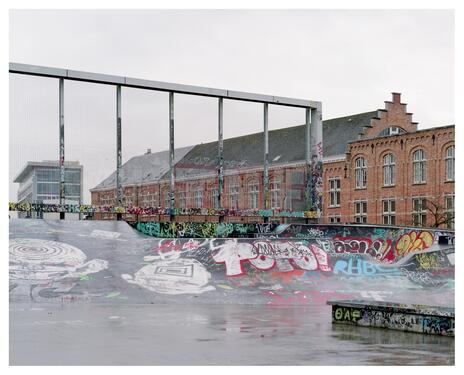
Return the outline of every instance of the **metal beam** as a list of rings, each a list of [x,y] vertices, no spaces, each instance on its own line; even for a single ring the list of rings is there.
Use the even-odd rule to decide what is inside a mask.
[[[224,98],[235,100],[254,102],[305,108],[308,107],[320,109],[322,104],[317,101],[313,101],[289,98],[236,91],[197,86],[172,83],[126,77],[64,69],[15,63],[9,63],[9,73],[58,78],[102,84],[119,85],[127,87],[176,93],[211,97]]]
[[[59,82],[59,159],[60,177],[60,181],[59,185],[60,189],[60,205],[63,205],[65,202],[65,155],[64,130],[64,79],[60,77]],[[65,220],[65,213],[60,211],[60,220]]]
[[[120,208],[122,205],[122,193],[121,176],[120,174],[121,170],[122,160],[121,123],[121,86],[117,84],[116,89],[116,142],[116,180],[117,200],[117,204]],[[122,216],[119,212],[117,215],[117,220],[121,220]]]
[[[170,91],[169,96],[169,143],[170,157],[169,161],[170,169],[170,208],[173,210],[175,207],[175,195],[174,197],[175,184],[174,158],[175,157],[174,152],[174,93]],[[171,215],[171,219],[173,219],[173,215]]]
[[[218,101],[218,189],[217,208],[222,210],[222,197],[224,177],[223,166],[224,159],[223,154],[223,98],[219,98]]]
[[[268,155],[269,151],[268,128],[268,104],[264,102],[263,120],[264,124],[263,134],[264,132],[264,157],[263,180],[263,207],[265,210],[269,209],[269,159]]]

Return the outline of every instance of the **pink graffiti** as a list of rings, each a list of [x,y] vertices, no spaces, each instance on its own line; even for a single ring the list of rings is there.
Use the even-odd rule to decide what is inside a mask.
[[[380,260],[393,260],[393,257],[391,244],[391,240],[387,239],[379,238],[372,240],[366,237],[347,237],[335,236],[333,239],[334,252],[339,253],[348,253],[367,254]]]
[[[159,244],[157,250],[160,253],[175,251],[194,250],[199,248],[203,246],[207,243],[207,239],[201,242],[197,240],[191,239],[185,242],[179,239],[164,239],[159,241]]]
[[[282,272],[289,272],[294,270],[295,268],[307,271],[313,271],[319,269],[323,271],[331,271],[332,269],[329,264],[327,254],[321,249],[313,244],[308,246],[300,242],[285,241],[277,242],[272,242],[265,240],[258,240],[251,243],[239,242],[235,239],[227,239],[224,243],[217,245],[213,244],[215,240],[211,240],[210,245],[212,252],[212,256],[216,263],[223,263],[226,268],[226,272],[227,276],[238,276],[243,274],[243,262],[247,261],[255,268],[261,270],[270,270],[276,266]]]

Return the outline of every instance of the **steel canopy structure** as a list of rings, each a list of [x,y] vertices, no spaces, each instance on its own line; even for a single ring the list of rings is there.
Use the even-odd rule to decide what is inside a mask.
[[[306,112],[306,126],[305,159],[308,169],[306,196],[307,209],[319,212],[321,208],[320,195],[314,192],[322,189],[320,176],[314,176],[314,171],[319,170],[322,159],[322,127],[322,102],[236,91],[165,82],[66,69],[15,63],[9,62],[9,73],[54,78],[59,79],[59,156],[61,172],[60,191],[60,201],[64,201],[64,126],[65,122],[64,111],[64,80],[69,80],[116,86],[116,127],[117,131],[116,148],[116,181],[117,201],[118,205],[122,205],[122,188],[120,178],[120,172],[122,161],[121,139],[122,135],[121,100],[121,87],[127,87],[148,90],[162,91],[169,93],[169,122],[170,178],[170,208],[174,210],[175,204],[174,185],[175,181],[174,168],[174,94],[183,94],[218,98],[218,191],[217,208],[222,208],[223,172],[223,99],[263,103],[263,131],[264,139],[263,162],[263,184],[264,188],[263,201],[264,210],[269,208],[268,112],[268,104],[300,108],[304,108]],[[64,219],[64,213],[59,217]],[[120,214],[117,219],[122,219]]]

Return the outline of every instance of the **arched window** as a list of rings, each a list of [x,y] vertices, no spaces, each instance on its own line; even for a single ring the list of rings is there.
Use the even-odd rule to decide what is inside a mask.
[[[413,183],[425,183],[426,181],[426,154],[424,150],[423,149],[419,149],[414,152],[413,157]]]
[[[391,186],[395,185],[395,157],[392,153],[385,155],[383,158],[383,170],[384,182],[384,186]]]
[[[366,188],[367,182],[367,165],[366,161],[364,157],[358,157],[355,161],[355,178],[356,188],[358,189],[362,188]]]
[[[445,163],[446,173],[446,181],[454,181],[455,179],[455,146],[454,145],[450,146],[446,149]]]

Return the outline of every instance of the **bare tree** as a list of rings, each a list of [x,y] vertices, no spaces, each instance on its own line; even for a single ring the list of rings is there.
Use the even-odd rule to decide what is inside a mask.
[[[438,198],[432,199],[425,199],[425,208],[428,214],[429,212],[433,220],[431,226],[437,228],[444,224],[447,227],[452,227],[454,223],[455,212],[447,210],[446,205],[441,204]]]

